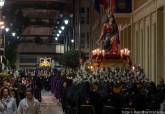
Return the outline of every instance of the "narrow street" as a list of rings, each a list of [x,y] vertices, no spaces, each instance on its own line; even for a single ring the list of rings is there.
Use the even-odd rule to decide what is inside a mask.
[[[57,99],[49,92],[45,91],[42,91],[42,97],[41,110],[41,114],[64,114],[61,107],[58,103]]]

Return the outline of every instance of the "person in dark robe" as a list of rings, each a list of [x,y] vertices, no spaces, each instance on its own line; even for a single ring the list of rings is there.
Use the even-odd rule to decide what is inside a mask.
[[[18,85],[18,93],[20,96],[20,100],[21,100],[25,97],[26,87],[24,84],[20,83]]]
[[[101,98],[99,93],[98,92],[98,86],[100,86],[96,83],[94,83],[92,89],[90,93],[91,104],[94,106],[95,110],[95,114],[101,114],[102,108]]]
[[[113,84],[112,92],[110,92],[109,97],[108,97],[106,102],[105,102],[104,106],[108,106],[113,107],[111,109],[111,113],[114,114],[122,114],[122,97],[120,93],[121,91],[121,85],[119,84],[115,84],[114,86]]]
[[[33,88],[34,97],[40,101],[40,103],[42,99],[41,98],[41,89],[42,91],[41,83],[41,79],[39,77],[35,76],[33,79],[33,86],[32,84]]]
[[[44,80],[44,84],[45,88],[46,91],[50,91],[50,77],[46,76]]]

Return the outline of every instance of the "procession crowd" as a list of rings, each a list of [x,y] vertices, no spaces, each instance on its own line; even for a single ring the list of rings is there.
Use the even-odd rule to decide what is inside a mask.
[[[44,74],[46,76],[41,76],[41,71],[37,70],[30,72],[25,72],[21,71],[18,76],[14,76],[11,78],[0,78],[0,114],[40,114],[40,102],[42,101],[41,96],[41,90],[44,89],[52,92],[62,105],[63,111],[67,114],[122,114],[123,111],[129,111],[130,114],[132,110],[133,111],[165,111],[165,85],[163,80],[157,85],[146,77],[142,68],[138,67],[131,69],[115,67],[113,68],[103,68],[99,69],[94,72],[89,72],[84,70],[80,70],[76,71],[67,69],[68,70],[46,70]]]
[[[165,111],[165,85],[163,80],[157,85],[153,82],[147,79],[142,68],[138,67],[134,69],[118,68],[104,68],[100,69],[93,73],[89,73],[85,71],[71,72],[70,73],[64,72],[60,73],[55,77],[52,78],[51,83],[51,90],[54,94],[56,98],[57,98],[61,101],[63,109],[66,114],[85,114],[83,113],[90,114],[120,114],[124,111],[129,111],[126,113],[133,111],[161,111]],[[159,113],[161,112],[156,112]]]
[[[44,76],[45,77],[41,76],[42,72],[38,70],[27,71],[21,70],[23,71],[15,72],[11,73],[9,77],[1,77],[0,80],[0,114],[40,114],[40,103],[42,99],[41,98],[41,90],[44,89],[48,91],[50,90],[50,82],[49,84],[50,78],[50,72],[49,70],[43,71],[46,73],[43,73],[48,75]]]

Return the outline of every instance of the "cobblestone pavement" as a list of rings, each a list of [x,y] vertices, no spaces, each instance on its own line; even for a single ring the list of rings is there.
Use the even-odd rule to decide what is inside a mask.
[[[41,110],[41,114],[64,114],[62,110],[61,106],[58,102],[58,101],[51,93],[46,91],[42,91],[42,97]]]

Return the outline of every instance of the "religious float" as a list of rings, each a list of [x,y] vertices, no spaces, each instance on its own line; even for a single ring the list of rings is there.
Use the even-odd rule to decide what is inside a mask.
[[[39,67],[42,68],[51,68],[51,60],[52,62],[51,58],[50,58],[44,57],[46,58],[40,58],[40,60]]]
[[[114,67],[118,66],[118,67],[122,66],[126,67],[124,66],[130,67],[132,63],[131,64],[130,54],[130,50],[126,49],[128,48],[120,49],[119,46],[120,43],[119,38],[119,32],[117,24],[114,16],[113,13],[109,12],[107,15],[107,20],[103,25],[100,37],[97,42],[98,45],[102,44],[102,48],[98,48],[93,50],[92,53],[91,61],[91,65],[87,67],[94,69],[100,67]]]
[[[46,77],[50,75],[49,72],[50,74],[49,70],[50,71],[54,68],[55,64],[53,59],[51,58],[43,57],[45,58],[40,58],[38,70],[39,69],[40,71],[39,75],[42,77]]]

